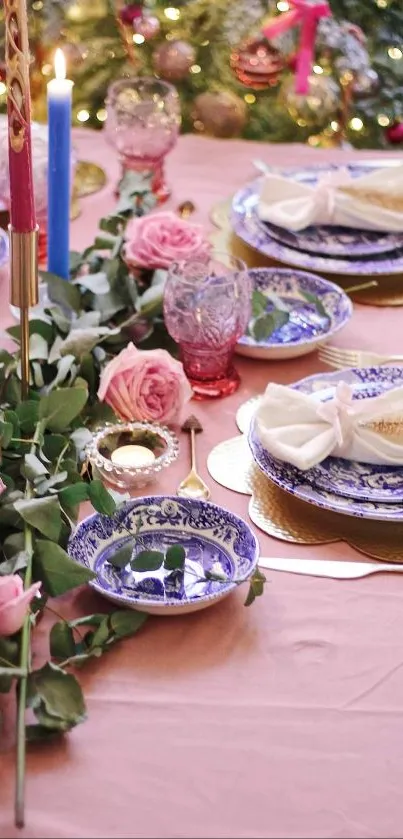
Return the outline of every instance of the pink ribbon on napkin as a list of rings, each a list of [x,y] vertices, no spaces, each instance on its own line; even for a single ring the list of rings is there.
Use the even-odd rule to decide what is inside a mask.
[[[298,53],[296,59],[296,82],[295,89],[298,94],[307,94],[309,89],[308,78],[312,68],[314,54],[315,38],[317,26],[320,19],[331,15],[331,11],[327,0],[290,0],[292,9],[263,26],[262,32],[265,37],[272,38],[277,36],[299,24],[301,25],[301,36]]]

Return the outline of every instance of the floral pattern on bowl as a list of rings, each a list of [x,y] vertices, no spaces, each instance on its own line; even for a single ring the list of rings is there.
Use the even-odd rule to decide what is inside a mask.
[[[345,326],[352,315],[353,305],[347,294],[334,284],[315,275],[293,269],[261,268],[248,271],[253,283],[254,290],[266,294],[274,294],[285,308],[290,310],[290,319],[287,324],[276,330],[266,339],[258,341],[249,334],[243,336],[238,342],[236,352],[241,355],[270,360],[291,358],[301,356],[313,351],[326,342]],[[314,303],[310,302],[304,297],[305,293],[316,296],[328,314],[328,318],[319,313]],[[268,299],[268,312],[271,303]]]
[[[220,507],[205,501],[165,496],[153,496],[135,499],[125,504],[111,518],[95,514],[80,522],[70,540],[68,550],[70,555],[75,561],[92,569],[98,576],[91,584],[98,592],[114,602],[126,607],[157,614],[182,614],[206,608],[229,594],[238,583],[249,578],[257,564],[259,553],[258,542],[252,530],[242,519]],[[173,544],[181,544],[187,553],[183,580],[166,581],[164,570],[143,575],[132,572],[129,564],[122,569],[115,568],[112,563],[114,554],[132,543],[140,521],[141,525],[135,543],[148,550],[166,551]],[[208,579],[205,575],[209,571],[222,576],[223,580]]]

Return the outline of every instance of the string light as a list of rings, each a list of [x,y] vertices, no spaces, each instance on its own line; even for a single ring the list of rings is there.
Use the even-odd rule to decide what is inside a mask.
[[[403,53],[401,49],[396,47],[390,47],[388,50],[388,54],[390,58],[395,60],[399,60],[403,57]]]
[[[313,68],[313,72],[317,74],[323,74],[324,70],[323,69],[320,65],[314,65]]]
[[[247,104],[253,104],[255,101],[256,103],[256,96],[253,94],[249,93],[244,95],[244,99]]]
[[[387,0],[376,0],[376,3],[379,8],[387,8],[388,2],[387,4]]]
[[[79,122],[85,122],[89,120],[90,116],[89,111],[85,109],[81,109],[83,110],[78,111],[76,117]]]
[[[53,68],[51,64],[49,63],[44,63],[46,64],[42,65],[41,70],[42,75],[46,76],[50,76],[52,74],[53,70]]]
[[[379,114],[377,118],[377,121],[379,125],[383,127],[387,127],[390,123],[390,121],[389,117],[385,114]]]
[[[195,64],[190,67],[190,71],[192,74],[196,74],[200,73],[202,69],[200,65],[196,64]]]
[[[134,43],[138,45],[140,45],[144,43],[145,42],[145,38],[143,35],[136,33],[132,35],[132,38]]]
[[[164,9],[164,13],[165,17],[169,20],[176,21],[180,18],[180,14],[181,14],[179,9],[174,7],[168,7]]]
[[[363,121],[358,117],[353,117],[349,122],[349,126],[352,130],[357,131],[361,131],[364,125]]]
[[[0,82],[0,96],[2,96],[6,93],[7,89],[6,85],[4,82]]]
[[[331,128],[333,132],[337,132],[339,130],[340,126],[339,122],[335,120],[332,120],[330,124],[330,128]]]
[[[290,7],[288,2],[286,1],[288,0],[278,0],[277,4],[277,8],[280,12],[284,12],[288,11]]]
[[[105,108],[103,108],[98,110],[96,116],[99,122],[105,122],[107,118],[107,112]]]

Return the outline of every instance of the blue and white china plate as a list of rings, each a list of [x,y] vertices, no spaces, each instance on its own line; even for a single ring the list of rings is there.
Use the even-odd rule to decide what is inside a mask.
[[[403,522],[403,467],[372,466],[335,458],[328,458],[315,468],[304,473],[289,464],[278,461],[265,450],[258,437],[255,423],[252,419],[249,431],[249,443],[253,457],[261,470],[279,487],[304,501],[334,512],[370,519]],[[296,383],[293,387],[305,393],[317,394],[337,385],[340,380],[354,386],[356,396],[374,396],[383,390],[395,388],[403,385],[403,368],[378,367],[374,368],[353,369],[311,376]]]
[[[307,270],[320,273],[359,276],[385,274],[395,274],[403,272],[403,236],[396,237],[401,243],[400,247],[393,246],[393,250],[388,249],[388,253],[368,253],[359,255],[350,245],[344,252],[331,256],[307,251],[285,243],[271,236],[269,226],[260,220],[257,213],[262,177],[248,184],[237,192],[232,200],[231,224],[236,235],[248,245],[271,259]],[[320,176],[339,167],[326,165],[307,169],[288,169],[282,173],[299,179],[303,176],[306,182],[310,176],[313,182]],[[369,163],[351,164],[347,167],[353,176],[382,167],[401,164],[399,160],[382,161]]]
[[[125,607],[160,615],[183,614],[203,609],[219,601],[233,591],[237,584],[249,578],[257,564],[260,547],[252,530],[241,518],[218,506],[204,501],[165,496],[153,496],[134,499],[124,504],[111,518],[95,514],[83,520],[77,527],[69,543],[68,552],[72,559],[97,573],[97,579],[90,583],[98,592],[113,602]],[[136,543],[136,550],[166,551],[171,545],[181,544],[186,550],[185,571],[181,579],[163,570],[141,573],[132,571],[129,564],[123,569],[116,569],[111,562],[116,552],[131,546],[139,521],[141,526]],[[222,582],[207,579],[205,573],[211,571],[224,577]]]
[[[381,231],[368,231],[337,226],[315,225],[300,231],[296,232],[279,227],[267,222],[261,222],[268,230],[270,237],[292,248],[319,255],[339,257],[350,257],[367,256],[387,252],[403,246],[403,236]],[[333,165],[323,165],[319,168],[305,168],[285,170],[283,174],[303,183],[314,185],[317,181],[319,175],[323,176],[337,168]],[[363,164],[350,164],[347,168],[353,177],[364,175],[369,171],[373,171],[374,166]],[[383,164],[380,160],[375,168],[380,168]]]
[[[290,321],[263,340],[258,341],[250,335],[244,335],[238,342],[236,352],[241,355],[269,360],[293,358],[307,354],[326,342],[347,323],[352,314],[353,307],[350,298],[337,286],[315,275],[293,269],[260,268],[250,270],[254,290],[274,295],[285,309],[291,310]],[[304,297],[305,293],[311,294],[319,299],[327,313],[328,317],[321,315],[314,304]],[[268,299],[268,313],[274,304]]]
[[[311,226],[302,231],[296,232],[265,222],[260,222],[265,224],[271,239],[278,241],[290,248],[308,253],[325,256],[345,258],[349,256],[353,257],[366,256],[390,252],[403,246],[403,236],[385,232],[360,230],[337,226],[329,226],[323,225]]]

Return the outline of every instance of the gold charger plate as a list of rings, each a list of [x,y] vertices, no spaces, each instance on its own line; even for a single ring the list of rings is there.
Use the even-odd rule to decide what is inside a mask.
[[[210,452],[207,462],[208,471],[215,481],[226,488],[251,497],[248,510],[251,521],[264,532],[277,539],[299,544],[327,544],[342,541],[369,557],[388,562],[403,562],[403,523],[371,521],[337,513],[326,511],[298,499],[274,485],[259,469],[252,458],[246,435],[242,433],[219,444]],[[236,413],[239,430],[244,431],[248,428],[251,414],[256,407],[256,400],[247,400]]]
[[[328,276],[321,271],[322,276],[349,292],[354,301],[362,304],[382,307],[387,306],[403,306],[403,275],[378,275],[373,278],[368,274],[368,281],[377,283],[373,287],[355,291],[350,290],[356,286],[361,286],[365,284],[367,278],[354,275],[337,276],[333,274]],[[210,212],[210,218],[217,230],[212,233],[210,239],[216,250],[227,252],[245,261],[249,268],[262,267],[284,267],[285,263],[270,259],[246,244],[233,233],[230,224],[230,213],[232,200],[231,198],[214,205]]]

